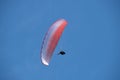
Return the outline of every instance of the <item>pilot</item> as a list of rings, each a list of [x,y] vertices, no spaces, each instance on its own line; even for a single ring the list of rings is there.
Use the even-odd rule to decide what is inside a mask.
[[[65,55],[65,52],[63,51],[61,51],[57,54],[60,55],[58,54]]]

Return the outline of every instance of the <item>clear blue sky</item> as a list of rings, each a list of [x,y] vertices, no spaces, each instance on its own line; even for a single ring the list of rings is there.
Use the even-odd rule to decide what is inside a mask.
[[[0,80],[120,80],[120,0],[1,0],[0,3]],[[48,67],[43,65],[40,60],[40,50],[44,35],[52,23],[60,18],[63,18],[67,20],[68,24],[60,40],[58,45],[55,50],[51,61]],[[67,54],[64,56],[58,56],[57,54],[60,50],[64,50]]]

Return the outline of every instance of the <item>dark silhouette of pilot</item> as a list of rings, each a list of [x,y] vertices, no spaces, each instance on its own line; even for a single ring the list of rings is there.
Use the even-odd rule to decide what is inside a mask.
[[[63,55],[67,54],[63,51],[61,51],[57,54],[59,55],[59,54]]]

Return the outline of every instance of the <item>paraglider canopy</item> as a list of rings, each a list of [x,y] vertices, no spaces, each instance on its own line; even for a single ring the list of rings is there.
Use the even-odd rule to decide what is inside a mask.
[[[54,23],[53,23],[46,33],[46,34],[43,41],[41,48],[41,53],[40,51],[41,55],[41,60],[44,65],[49,65],[50,60],[54,51],[61,36],[63,31],[64,31],[65,26],[66,28],[67,22],[67,21],[63,19],[60,19],[58,20]],[[66,53],[62,52],[61,52],[62,55]]]

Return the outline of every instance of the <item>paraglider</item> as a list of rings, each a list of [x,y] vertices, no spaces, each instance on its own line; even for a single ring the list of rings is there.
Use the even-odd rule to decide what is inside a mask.
[[[60,19],[58,20],[54,23],[52,25],[48,30],[44,38],[42,45],[40,55],[41,53],[41,60],[44,65],[49,65],[50,60],[54,51],[61,36],[63,31],[67,24],[67,21],[63,19]],[[64,54],[63,51],[62,54]]]

